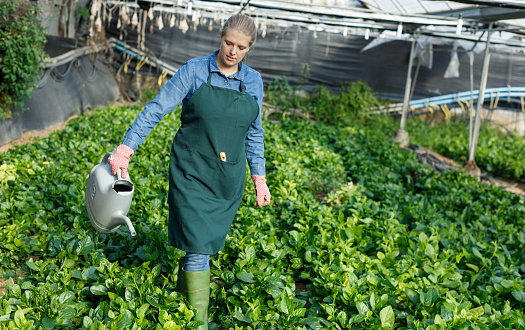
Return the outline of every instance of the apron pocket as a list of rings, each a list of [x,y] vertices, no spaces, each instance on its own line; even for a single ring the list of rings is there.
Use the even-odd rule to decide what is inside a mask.
[[[244,159],[234,162],[222,161],[218,156],[214,157],[203,154],[197,150],[188,147],[184,148],[180,148],[176,154],[178,164],[177,169],[181,171],[186,182],[177,182],[176,184],[187,185],[185,189],[199,190],[207,196],[211,198],[229,200],[244,192],[244,185],[246,178],[246,163]]]

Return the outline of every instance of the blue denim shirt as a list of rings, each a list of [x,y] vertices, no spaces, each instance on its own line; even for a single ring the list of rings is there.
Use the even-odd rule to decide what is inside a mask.
[[[252,175],[265,175],[264,140],[261,116],[263,93],[263,82],[259,73],[241,62],[239,64],[239,71],[232,75],[227,77],[219,70],[216,60],[217,50],[214,54],[204,57],[194,58],[185,63],[163,87],[153,100],[146,104],[144,110],[140,112],[131,127],[127,130],[122,143],[135,151],[143,142],[146,137],[156,125],[182,101],[182,110],[183,112],[190,98],[207,79],[211,71],[211,85],[240,91],[240,84],[243,80],[247,92],[253,96],[259,106],[259,115],[249,128],[245,141],[248,164]]]

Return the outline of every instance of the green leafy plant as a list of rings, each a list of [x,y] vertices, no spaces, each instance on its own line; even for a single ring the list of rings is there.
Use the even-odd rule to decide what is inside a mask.
[[[290,109],[298,106],[296,101],[294,88],[290,85],[286,77],[283,76],[268,84],[265,93],[265,99],[269,104],[276,105],[280,107],[285,110],[290,110]]]
[[[476,163],[482,171],[497,178],[514,181],[520,183],[525,183],[525,159],[524,155],[525,141],[523,137],[502,132],[488,121],[481,125],[475,157]],[[431,116],[429,119],[409,118],[406,123],[405,129],[409,134],[411,143],[425,147],[462,164],[468,159],[468,145],[469,129],[468,122],[464,120],[452,121],[445,121],[435,125]],[[394,135],[399,126],[399,119],[380,116],[369,117],[367,121],[361,121],[361,125],[366,126],[370,135]]]
[[[36,17],[38,8],[31,2],[16,0],[6,0],[0,2],[0,113],[0,119],[10,118],[14,109],[22,111],[26,110],[24,102],[26,98],[30,97],[38,79],[38,74],[43,68],[42,60],[46,57],[43,48],[46,41],[43,31]]]
[[[267,178],[273,201],[269,207],[255,208],[255,194],[248,172],[244,198],[226,238],[225,248],[212,258],[210,329],[523,329],[525,325],[525,255],[525,199],[490,185],[481,184],[462,171],[438,172],[420,163],[415,156],[392,144],[382,130],[387,124],[371,125],[371,121],[336,126],[286,118],[277,125],[264,121]],[[130,238],[126,227],[109,234],[97,233],[90,223],[84,203],[85,184],[90,170],[106,152],[114,150],[143,105],[101,108],[71,120],[64,130],[0,154],[5,183],[0,186],[0,278],[7,280],[5,295],[0,295],[0,328],[87,329],[195,329],[194,312],[186,299],[175,291],[179,259],[183,252],[167,246],[167,196],[170,143],[180,123],[180,106],[156,126],[133,157],[128,171],[136,189],[129,214],[138,236]],[[322,191],[326,198],[317,198]]]
[[[365,82],[359,81],[348,83],[343,83],[338,93],[334,93],[325,87],[320,86],[318,92],[310,97],[307,107],[309,111],[313,113],[316,121],[334,125],[342,124],[346,125],[350,124],[354,121],[363,119],[368,116],[368,109],[378,106],[379,102],[374,96],[370,87]]]
[[[81,15],[82,19],[87,20],[89,19],[90,13],[89,9],[87,7],[83,6],[78,6],[77,9],[77,13]]]
[[[481,126],[475,158],[477,165],[484,171],[498,177],[513,180],[518,182],[525,183],[525,139],[519,136],[515,136],[501,132],[497,128],[490,125],[490,122],[486,122]],[[469,133],[467,121],[451,122],[445,122],[435,126],[430,127],[427,121],[413,120],[407,126],[407,130],[409,130],[411,139],[415,143],[425,146],[445,156],[453,159],[460,163],[464,163],[468,157],[468,139]]]
[[[309,66],[303,63],[302,68],[303,73],[299,86],[292,87],[285,76],[281,77],[268,84],[265,95],[265,99],[267,103],[280,109],[283,113],[282,117],[286,117],[287,114],[295,115],[299,111],[302,115],[320,122],[333,125],[347,125],[357,120],[361,121],[368,118],[368,110],[379,105],[381,102],[375,98],[369,85],[361,81],[343,83],[338,92],[334,92],[324,86],[320,86],[316,92],[307,93],[301,88],[302,84],[308,80],[310,76]]]

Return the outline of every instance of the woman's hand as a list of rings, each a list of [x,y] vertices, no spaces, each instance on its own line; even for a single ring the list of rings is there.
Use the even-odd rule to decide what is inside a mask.
[[[130,158],[134,153],[133,149],[132,149],[125,145],[121,143],[117,148],[115,152],[108,158],[108,163],[110,164],[113,175],[117,175],[118,168],[122,169],[122,178],[127,178],[127,170]]]
[[[251,177],[254,183],[256,192],[257,200],[256,204],[255,202],[255,207],[264,206],[269,204],[271,199],[271,195],[268,186],[267,187],[265,176],[251,175]]]

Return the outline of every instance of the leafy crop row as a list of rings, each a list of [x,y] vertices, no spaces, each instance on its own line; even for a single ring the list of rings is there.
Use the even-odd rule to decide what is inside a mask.
[[[513,180],[518,182],[525,183],[525,138],[518,136],[514,136],[500,132],[497,128],[490,126],[489,122],[481,127],[479,139],[476,150],[475,158],[478,165],[483,171],[498,177]],[[451,158],[461,163],[466,162],[468,155],[468,140],[469,134],[468,123],[464,121],[456,122],[445,122],[441,124],[430,128],[428,122],[417,120],[412,120],[407,126],[410,136],[411,141],[416,144],[423,145],[443,155]]]
[[[318,91],[307,94],[298,92],[296,87],[290,86],[284,76],[269,84],[266,99],[269,103],[274,104],[287,113],[293,114],[296,109],[302,109],[312,118],[319,122],[334,125],[343,125],[364,126],[370,128],[369,134],[375,135],[394,136],[399,127],[399,120],[389,117],[369,114],[369,110],[385,102],[375,98],[370,87],[365,83],[359,81],[350,83],[344,83],[336,94],[323,86],[319,87]],[[490,122],[484,122],[481,128],[477,146],[475,159],[481,170],[493,176],[518,182],[525,183],[525,138],[503,133]],[[452,122],[446,121],[436,125],[432,117],[428,120],[421,120],[416,117],[408,120],[405,127],[410,136],[410,142],[429,148],[460,163],[464,163],[468,156],[468,142],[469,132],[468,123],[464,120]]]
[[[439,174],[419,163],[413,155],[390,144],[388,139],[359,126],[336,127],[302,121],[283,120],[279,125],[265,123],[268,180],[273,197],[271,207],[253,208],[255,200],[252,184],[247,184],[245,198],[228,236],[225,249],[212,259],[211,329],[371,329],[379,328],[440,329],[525,329],[525,264],[524,199],[489,185],[481,184],[461,171]],[[137,231],[137,238],[130,238],[125,227],[112,234],[99,234],[91,226],[84,206],[84,189],[89,171],[107,151],[113,150],[141,108],[124,106],[99,109],[72,121],[65,129],[37,142],[0,154],[0,176],[7,178],[0,187],[0,277],[9,278],[6,293],[0,299],[0,329],[58,328],[71,327],[90,329],[194,329],[193,313],[186,300],[174,291],[180,251],[167,247],[167,172],[170,144],[178,126],[178,110],[171,114],[156,127],[131,161],[130,174],[136,189],[130,216]]]

